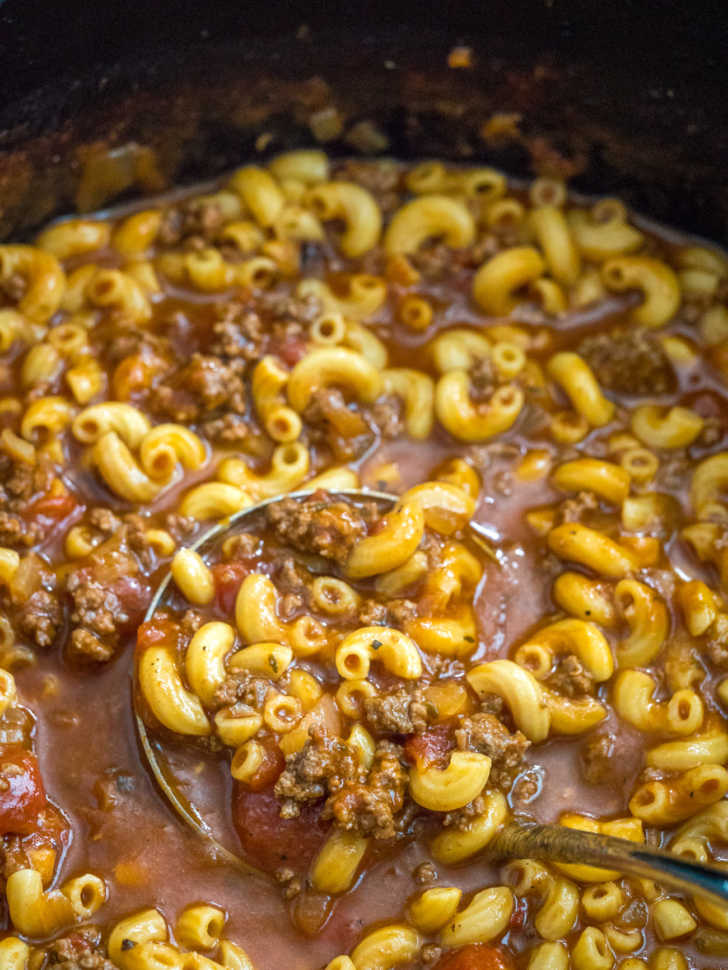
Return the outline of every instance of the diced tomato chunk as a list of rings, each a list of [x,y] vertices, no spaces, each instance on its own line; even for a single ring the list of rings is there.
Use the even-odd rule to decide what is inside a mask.
[[[515,964],[511,956],[500,948],[485,944],[472,944],[445,955],[435,966],[432,970],[515,970]]]
[[[252,565],[244,561],[234,560],[233,561],[216,563],[211,569],[213,575],[218,605],[225,615],[229,615],[233,613],[236,596],[243,580],[252,570]]]
[[[66,491],[61,494],[55,494],[42,495],[31,503],[25,511],[25,517],[27,521],[36,521],[40,519],[46,519],[53,523],[63,520],[73,511],[77,504],[75,497],[71,493]]]
[[[253,865],[270,874],[282,867],[292,868],[295,872],[303,872],[311,862],[324,842],[331,823],[321,819],[320,805],[304,805],[298,817],[286,819],[280,817],[280,805],[271,788],[264,791],[253,792],[236,783],[233,795],[233,820],[246,860]]]
[[[165,618],[153,618],[139,625],[137,636],[137,648],[141,651],[153,646],[159,646],[176,647],[179,629],[176,623]]]
[[[279,340],[275,340],[271,342],[270,353],[276,355],[286,364],[291,367],[298,363],[306,354],[306,342],[304,338],[298,335],[288,335]]]
[[[450,751],[454,750],[455,744],[452,727],[448,723],[434,726],[421,734],[409,736],[404,745],[404,752],[408,759],[421,765],[433,765],[442,767],[446,765]]]
[[[37,761],[32,753],[17,745],[2,745],[0,749],[0,835],[9,833],[28,834],[34,831],[38,825],[38,817],[46,805],[46,796]]]
[[[135,575],[118,577],[114,582],[111,588],[119,600],[123,610],[129,618],[125,626],[129,628],[136,627],[141,620],[151,600],[152,592],[150,585],[140,577]]]

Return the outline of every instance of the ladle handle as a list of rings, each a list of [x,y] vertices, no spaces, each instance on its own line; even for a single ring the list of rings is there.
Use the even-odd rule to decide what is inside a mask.
[[[501,858],[534,858],[539,860],[591,865],[616,870],[629,875],[644,877],[691,894],[698,894],[720,905],[728,905],[728,872],[716,867],[690,861],[669,852],[619,838],[560,826],[522,823],[509,825],[499,832],[490,847],[494,855]]]

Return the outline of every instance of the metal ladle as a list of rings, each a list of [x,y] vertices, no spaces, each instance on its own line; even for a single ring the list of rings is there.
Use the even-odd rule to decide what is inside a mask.
[[[728,872],[716,866],[694,862],[666,851],[620,838],[549,824],[538,824],[518,819],[509,823],[497,834],[486,850],[487,857],[496,860],[527,858],[565,863],[590,865],[619,871],[624,874],[649,879],[690,894],[696,894],[720,905],[728,904]],[[174,810],[197,834],[211,843],[218,858],[244,871],[260,874],[259,870],[220,842],[196,807],[181,791],[177,779],[161,744],[150,736],[139,708],[139,691],[135,682],[133,692],[136,727],[142,752],[161,791]],[[287,498],[299,499],[311,495],[312,491],[299,491],[288,495],[269,498],[237,513],[204,534],[190,547],[202,554],[229,533],[242,531],[240,525],[270,505]],[[376,500],[391,507],[398,497],[382,492],[352,489],[337,490],[335,494],[354,499]],[[169,571],[158,588],[145,617],[148,621],[174,590]],[[475,523],[469,525],[470,538],[491,558],[497,560],[497,556]]]

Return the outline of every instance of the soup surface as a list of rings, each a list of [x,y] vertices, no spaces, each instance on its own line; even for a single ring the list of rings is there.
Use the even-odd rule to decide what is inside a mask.
[[[546,177],[524,187],[487,168],[337,159],[305,149],[238,170],[216,184],[138,209],[55,223],[29,244],[0,245],[0,880],[4,895],[0,970],[250,970],[416,970],[680,970],[722,967],[728,957],[728,911],[618,872],[523,859],[497,864],[488,847],[514,816],[626,837],[704,861],[728,861],[728,504],[728,258],[721,252],[635,219],[618,199],[582,200]],[[137,728],[193,824],[176,815],[143,757]],[[215,524],[276,497],[198,548],[191,549]],[[173,578],[152,608],[153,595],[170,568]]]

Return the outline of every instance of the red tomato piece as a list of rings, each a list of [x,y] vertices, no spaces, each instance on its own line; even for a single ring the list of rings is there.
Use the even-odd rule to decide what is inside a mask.
[[[23,748],[15,745],[0,746],[0,835],[9,833],[28,834],[34,831],[38,825],[38,817],[46,805],[45,792],[37,761],[34,755]]]
[[[312,861],[324,842],[331,823],[323,821],[320,816],[320,805],[304,805],[298,818],[284,819],[280,817],[280,804],[271,790],[253,792],[236,783],[233,795],[233,821],[246,859],[253,865],[270,874],[282,867],[289,867],[298,872],[304,871]]]
[[[137,647],[141,651],[153,646],[159,646],[176,647],[179,629],[176,623],[164,618],[155,618],[140,624],[137,635]]]
[[[436,765],[442,767],[447,764],[449,753],[456,747],[451,724],[445,724],[437,725],[418,735],[412,735],[406,741],[404,747],[405,754],[411,762],[416,762],[422,765]]]
[[[485,944],[472,944],[445,955],[435,966],[432,970],[515,970],[515,964],[511,956],[500,948]]]
[[[253,569],[252,565],[244,561],[233,560],[235,561],[217,563],[211,567],[213,575],[218,605],[225,615],[232,615],[237,594],[243,580]]]
[[[125,626],[132,629],[138,625],[146,611],[151,599],[152,591],[150,586],[142,579],[137,576],[121,576],[116,579],[111,588],[117,597],[124,612],[128,615],[129,619]]]
[[[28,507],[24,515],[27,520],[47,519],[55,523],[65,519],[76,507],[76,498],[69,492],[57,495],[43,495],[33,501]]]
[[[291,335],[271,342],[270,353],[276,355],[286,364],[292,367],[302,359],[306,353],[306,342],[303,337],[296,335]]]

